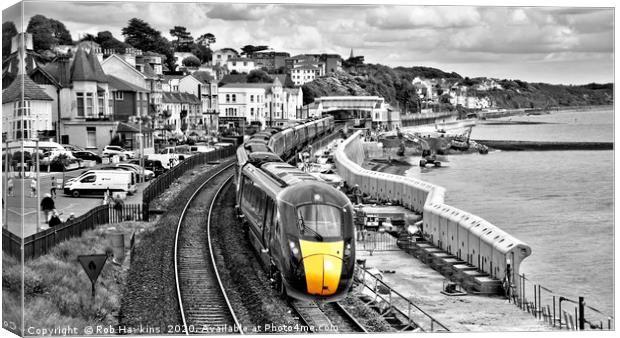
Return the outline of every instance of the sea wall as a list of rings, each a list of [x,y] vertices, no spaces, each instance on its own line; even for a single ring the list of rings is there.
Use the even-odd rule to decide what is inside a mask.
[[[423,215],[423,236],[434,245],[468,263],[494,278],[514,284],[522,261],[531,254],[531,247],[482,218],[444,203],[446,190],[442,187],[413,178],[373,171],[364,169],[361,165],[368,155],[364,149],[368,148],[362,138],[362,133],[358,131],[340,144],[334,154],[334,159],[339,173],[349,186],[358,185],[362,192],[377,200],[394,202]],[[517,293],[521,291],[517,287],[513,290]]]

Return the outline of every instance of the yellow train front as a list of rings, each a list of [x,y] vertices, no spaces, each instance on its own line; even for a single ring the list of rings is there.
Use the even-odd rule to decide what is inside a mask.
[[[351,285],[354,273],[355,255],[355,243],[352,205],[345,195],[322,182],[308,181],[284,188],[278,195],[278,204],[279,220],[283,225],[278,234],[280,238],[276,252],[272,257],[273,262],[281,273],[280,277],[287,295],[293,298],[330,301],[335,301],[345,296]]]

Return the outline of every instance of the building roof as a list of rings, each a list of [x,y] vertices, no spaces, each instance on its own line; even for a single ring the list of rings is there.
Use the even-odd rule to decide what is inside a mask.
[[[315,71],[319,69],[318,67],[309,65],[300,65],[302,66],[295,67],[291,70],[293,71],[298,70],[311,70]]]
[[[196,96],[194,94],[182,92],[162,92],[162,103],[170,103],[193,104],[202,104],[201,100]]]
[[[163,76],[164,80],[168,81],[169,80],[176,79],[180,79],[186,76],[187,75],[170,75],[164,74]]]
[[[197,71],[191,74],[191,76],[192,76],[202,83],[204,84],[208,84],[214,81],[214,78],[208,72],[204,71]]]
[[[215,52],[215,53],[220,52],[232,52],[238,55],[239,54],[235,49],[231,48],[223,48],[221,49],[220,49],[216,51]]]
[[[112,75],[108,75],[107,78],[108,83],[111,88],[111,90],[123,91],[134,92],[149,92],[149,90],[133,84],[123,80],[119,78]]]
[[[71,82],[71,71],[70,62],[68,58],[63,56],[55,59],[54,61],[47,64],[39,68],[42,72],[54,78],[59,85],[63,87],[68,87]]]
[[[236,58],[231,58],[227,60],[227,62],[236,61],[255,62],[253,61],[255,60],[248,58],[243,57],[240,57]]]
[[[105,83],[107,81],[106,76],[98,59],[95,53],[94,49],[93,47],[88,55],[88,58],[92,68],[93,68],[94,74],[97,80],[97,82],[103,82]]]
[[[80,47],[76,52],[71,69],[71,81],[88,81],[105,82],[105,79],[101,75],[96,68],[96,64],[100,65],[97,59],[89,57],[84,50]],[[103,73],[102,69],[100,73]]]
[[[140,127],[138,124],[132,123],[122,122],[118,122],[116,132],[135,133],[139,133],[140,131]],[[142,133],[152,133],[153,129],[150,128],[143,125],[141,129]]]
[[[220,88],[262,88],[269,89],[274,86],[273,85],[272,83],[228,83],[224,85]]]
[[[23,76],[19,75],[16,78],[2,93],[2,103],[8,103],[22,100],[22,88],[23,90],[23,96],[24,100],[29,100],[52,101],[53,99],[29,77],[24,74]]]

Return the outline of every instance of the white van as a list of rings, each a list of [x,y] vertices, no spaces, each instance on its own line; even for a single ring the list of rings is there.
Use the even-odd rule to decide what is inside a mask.
[[[64,187],[64,193],[74,197],[78,197],[83,194],[94,194],[103,195],[105,191],[109,189],[112,192],[121,192],[134,193],[136,190],[136,181],[133,173],[129,171],[111,170],[89,170],[80,176],[72,180],[69,180]]]

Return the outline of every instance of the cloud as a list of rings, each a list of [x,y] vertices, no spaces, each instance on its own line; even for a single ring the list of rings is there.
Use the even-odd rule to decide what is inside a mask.
[[[369,12],[366,22],[372,26],[384,29],[404,29],[420,27],[447,28],[469,27],[477,25],[480,20],[480,15],[477,9],[473,7],[461,7],[457,6],[451,7],[404,6],[382,6]]]
[[[207,13],[208,18],[232,21],[256,21],[261,20],[273,14],[274,13],[269,13],[274,9],[274,5],[261,5],[239,4],[215,4]]]

